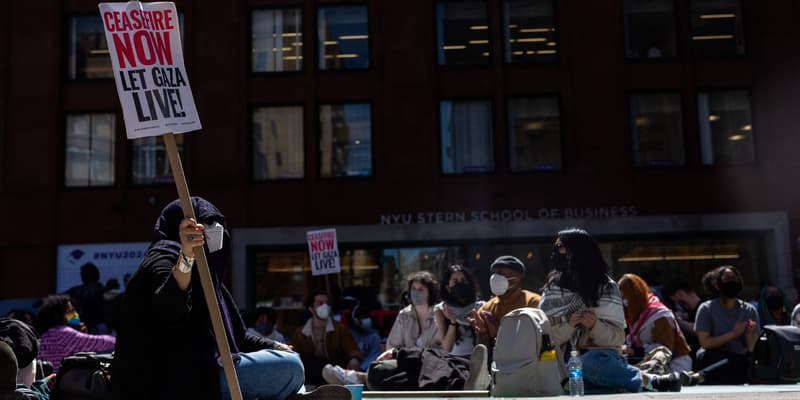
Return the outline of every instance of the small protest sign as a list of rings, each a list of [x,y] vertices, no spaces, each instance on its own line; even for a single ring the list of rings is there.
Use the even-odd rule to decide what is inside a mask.
[[[201,129],[200,123],[183,60],[178,14],[172,2],[143,3],[136,1],[124,3],[100,3],[99,7],[106,35],[118,93],[123,111],[128,139],[154,136],[170,133],[181,133]]]
[[[337,238],[335,229],[320,230],[307,232],[307,237],[311,266],[312,276],[331,274],[340,272],[340,264]]]

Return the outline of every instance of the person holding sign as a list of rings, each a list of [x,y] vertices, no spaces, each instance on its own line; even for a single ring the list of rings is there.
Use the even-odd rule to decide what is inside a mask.
[[[350,369],[358,369],[362,358],[361,352],[352,335],[350,329],[331,318],[328,294],[316,293],[308,299],[308,307],[312,315],[301,329],[296,331],[291,340],[294,348],[301,356],[305,369],[307,382],[311,384],[323,384],[327,382],[322,375],[323,368],[328,364],[336,365]]]
[[[142,262],[126,288],[117,340],[113,376],[113,391],[116,399],[211,399],[230,398],[220,362],[207,307],[194,259],[196,252],[206,251],[216,296],[244,398],[285,399],[303,387],[303,366],[298,355],[281,343],[248,334],[232,297],[222,282],[230,257],[231,245],[223,214],[211,203],[199,197],[191,197],[198,222],[185,217],[178,201],[173,201],[164,208],[155,225],[154,238]]]

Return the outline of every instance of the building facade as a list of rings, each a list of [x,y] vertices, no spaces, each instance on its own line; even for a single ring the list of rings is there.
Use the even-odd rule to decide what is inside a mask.
[[[797,204],[800,138],[792,121],[800,104],[798,8],[791,1],[615,0],[409,0],[405,1],[247,0],[213,3],[177,0],[187,72],[204,130],[177,136],[191,193],[208,198],[226,214],[235,247],[230,283],[241,306],[264,304],[288,310],[300,309],[308,290],[371,286],[385,304],[400,304],[406,273],[423,268],[438,272],[449,263],[463,264],[476,274],[488,295],[487,267],[494,257],[511,252],[527,262],[526,286],[536,291],[543,282],[555,232],[569,226],[583,226],[597,236],[615,278],[626,272],[641,273],[655,284],[683,276],[698,285],[702,272],[727,263],[742,269],[750,297],[768,280],[796,294],[800,208]],[[161,139],[127,140],[96,1],[73,0],[42,3],[8,0],[0,3],[0,202],[6,227],[0,235],[0,298],[41,296],[56,291],[60,249],[77,245],[147,244],[159,209],[177,196]],[[305,232],[329,227],[337,228],[342,273],[327,278],[311,278]]]

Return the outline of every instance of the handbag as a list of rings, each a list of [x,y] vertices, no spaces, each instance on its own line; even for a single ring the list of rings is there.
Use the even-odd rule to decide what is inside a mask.
[[[54,400],[112,400],[111,381],[111,367],[114,357],[112,353],[79,352],[65,358],[57,374],[56,381],[51,397]]]

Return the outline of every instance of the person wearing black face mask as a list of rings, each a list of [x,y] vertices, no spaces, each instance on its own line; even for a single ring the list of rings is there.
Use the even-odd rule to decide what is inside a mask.
[[[788,325],[790,322],[791,307],[786,303],[783,291],[778,287],[768,283],[768,284],[760,290],[759,300],[751,303],[756,306],[760,319],[761,326],[770,325]]]
[[[468,272],[459,265],[452,265],[445,270],[443,277],[441,293],[444,300],[433,307],[438,328],[438,334],[442,344],[442,348],[451,355],[469,357],[474,347],[478,343],[476,333],[467,318],[471,315],[472,310],[477,310],[485,302],[477,301],[474,281]]]
[[[754,306],[737,298],[743,288],[741,274],[732,266],[721,266],[711,273],[711,283],[720,295],[699,305],[695,328],[701,347],[697,355],[698,368],[703,368],[723,359],[729,359],[727,364],[706,373],[706,384],[746,384],[748,365],[748,353],[752,352],[760,332],[758,313]]]

